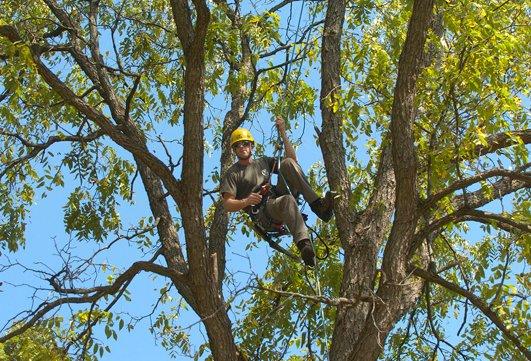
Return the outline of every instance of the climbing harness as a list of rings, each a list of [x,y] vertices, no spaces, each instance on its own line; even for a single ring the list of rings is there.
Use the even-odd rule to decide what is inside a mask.
[[[262,197],[260,203],[251,207],[249,214],[252,221],[252,227],[258,235],[262,238],[274,249],[282,253],[295,260],[300,261],[301,259],[292,252],[281,246],[279,238],[290,233],[284,224],[274,222],[267,212],[265,207],[268,199],[276,195],[275,187],[271,185],[271,177],[276,167],[278,176],[278,180],[284,182],[289,195],[297,199],[292,193],[280,170],[281,155],[282,147],[282,143],[279,133],[277,141],[275,153],[273,154],[276,158],[268,177],[264,182],[256,187],[252,192],[259,193]],[[330,254],[330,250],[328,245],[316,231],[312,227],[307,224],[308,215],[301,212],[304,221],[306,226],[311,233],[310,240],[316,259],[322,261],[326,259]],[[315,249],[314,237],[320,241],[325,246],[325,252],[324,256],[318,256]],[[263,212],[269,221],[267,226],[258,221],[258,213]]]
[[[294,260],[299,261],[301,257],[299,257],[292,252],[281,246],[279,241],[274,240],[288,233],[284,226],[277,231],[273,230],[267,230],[257,222],[253,222],[252,226],[256,233],[268,243],[270,247],[284,254]]]
[[[300,257],[280,245],[279,239],[281,236],[289,234],[287,227],[281,223],[274,222],[271,217],[267,214],[266,207],[267,200],[275,195],[275,189],[271,184],[271,177],[276,168],[279,175],[280,154],[281,148],[278,148],[278,158],[274,161],[268,177],[264,182],[256,187],[252,192],[259,193],[262,197],[261,202],[253,206],[252,205],[250,212],[248,213],[252,221],[252,227],[256,233],[268,243],[270,247],[278,251],[295,260],[299,261]],[[269,221],[267,226],[262,224],[257,220],[259,212],[264,212]],[[307,215],[303,215],[303,219],[307,220]]]

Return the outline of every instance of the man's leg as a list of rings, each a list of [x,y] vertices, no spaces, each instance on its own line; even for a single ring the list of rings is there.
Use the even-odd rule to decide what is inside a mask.
[[[290,195],[285,195],[277,198],[268,200],[266,204],[266,210],[267,214],[273,222],[283,223],[286,225],[293,237],[293,240],[296,244],[306,265],[314,267],[315,263],[315,255],[308,236],[308,231],[298,207],[297,203],[294,197]]]
[[[285,158],[280,163],[280,167],[279,184],[280,192],[284,194],[288,193],[285,187],[288,186],[292,194],[302,194],[303,198],[310,204],[320,198],[311,187],[306,177],[299,164],[291,158]]]
[[[302,194],[304,199],[309,203],[310,207],[315,214],[324,221],[327,222],[331,219],[333,210],[333,202],[332,195],[329,191],[326,196],[322,198],[318,197],[311,187],[298,163],[291,158],[286,158],[280,162],[279,190],[282,194],[287,193],[286,186],[282,179],[284,180],[294,196],[298,194]]]

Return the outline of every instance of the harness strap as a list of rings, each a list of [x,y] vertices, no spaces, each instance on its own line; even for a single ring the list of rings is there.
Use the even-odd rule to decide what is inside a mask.
[[[268,243],[270,247],[280,252],[293,259],[293,260],[300,261],[300,257],[297,256],[288,250],[283,247],[278,243],[272,240],[270,236],[268,236],[264,238]]]
[[[301,259],[300,258],[291,252],[280,245],[279,242],[275,242],[272,235],[261,225],[253,219],[252,226],[256,233],[258,233],[270,246],[272,248],[278,251],[295,260],[299,261]]]

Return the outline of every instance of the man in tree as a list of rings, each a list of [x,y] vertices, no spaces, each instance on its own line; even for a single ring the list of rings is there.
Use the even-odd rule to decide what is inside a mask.
[[[315,267],[315,254],[308,236],[308,231],[303,218],[297,204],[296,198],[300,193],[309,204],[312,210],[319,218],[326,222],[331,219],[333,210],[332,195],[328,191],[325,197],[319,197],[311,187],[297,161],[296,154],[294,149],[286,134],[284,120],[280,117],[276,117],[276,125],[284,145],[285,157],[280,163],[280,174],[277,186],[271,188],[267,194],[261,193],[261,188],[270,182],[271,172],[278,172],[278,166],[274,157],[252,158],[254,139],[249,130],[242,128],[236,129],[231,135],[230,144],[238,160],[227,171],[222,180],[220,189],[225,210],[232,212],[244,210],[249,214],[254,211],[252,219],[264,229],[269,230],[276,224],[285,224],[289,230],[305,264],[311,267]]]

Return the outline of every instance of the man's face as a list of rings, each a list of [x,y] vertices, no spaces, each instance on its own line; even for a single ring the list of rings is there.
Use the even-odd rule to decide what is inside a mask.
[[[252,142],[248,141],[238,141],[240,142],[236,142],[233,146],[233,149],[235,153],[240,160],[246,160],[250,158],[251,157],[252,147]]]

